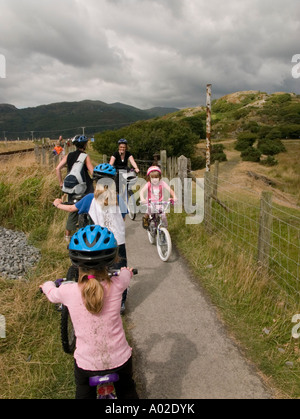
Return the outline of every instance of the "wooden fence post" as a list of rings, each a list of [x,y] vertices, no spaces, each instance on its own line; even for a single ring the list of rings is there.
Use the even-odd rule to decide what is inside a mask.
[[[260,205],[260,220],[259,225],[258,248],[258,262],[264,267],[268,268],[269,264],[270,242],[271,237],[272,217],[272,192],[263,191],[261,196]]]
[[[179,156],[177,161],[178,165],[178,176],[181,182],[181,200],[179,201],[183,202],[184,200],[184,179],[187,178],[187,158],[183,156]],[[178,192],[179,194],[179,191]]]
[[[210,233],[212,232],[212,197],[211,199],[212,191],[212,175],[210,171],[206,171],[204,174],[204,222],[205,228],[209,234]]]
[[[38,145],[36,145],[34,146],[35,158],[37,163],[40,164],[40,149]]]
[[[167,155],[166,150],[160,150],[160,162],[162,174],[162,177],[166,177],[167,175]]]

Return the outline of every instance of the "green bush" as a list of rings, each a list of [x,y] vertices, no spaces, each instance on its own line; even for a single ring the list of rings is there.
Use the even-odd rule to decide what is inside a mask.
[[[235,144],[235,149],[239,151],[243,151],[252,146],[256,140],[257,136],[256,134],[249,132],[243,132],[239,134],[238,135],[237,140]]]
[[[256,149],[252,147],[248,147],[246,150],[242,151],[241,156],[242,160],[244,161],[259,162],[260,160],[261,154],[260,150]]]
[[[191,160],[191,170],[198,170],[202,169],[206,167],[206,158],[203,156],[192,156],[190,160]]]
[[[274,139],[275,140],[266,139],[262,139],[264,140],[259,140],[257,147],[261,152],[263,154],[271,156],[278,154],[282,152],[285,152],[286,150],[283,144],[280,140]]]
[[[224,148],[225,148],[223,144],[213,144],[211,150],[211,159],[212,163],[216,161],[227,161],[227,158],[225,153],[224,152]]]
[[[260,164],[268,166],[273,166],[278,164],[278,162],[274,157],[269,155],[266,159],[260,161]]]
[[[102,154],[110,156],[118,149],[118,140],[125,137],[128,141],[129,149],[136,159],[152,160],[154,154],[158,153],[162,150],[166,150],[168,156],[178,156],[183,155],[187,157],[194,155],[196,145],[199,141],[199,135],[195,134],[187,122],[175,121],[153,120],[151,121],[139,122],[115,131],[108,131],[96,134],[94,145],[95,150]]]

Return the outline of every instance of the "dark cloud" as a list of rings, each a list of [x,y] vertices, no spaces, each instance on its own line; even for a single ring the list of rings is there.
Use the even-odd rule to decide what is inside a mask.
[[[214,97],[240,90],[287,91],[299,92],[299,80],[292,77],[292,55],[300,53],[298,37],[300,25],[298,0],[266,0],[229,0],[225,2],[197,0],[30,0],[0,0],[1,10],[0,20],[1,34],[0,53],[6,57],[6,79],[0,79],[0,102],[12,103],[19,107],[33,106],[50,102],[90,99],[98,99],[110,103],[118,101],[143,108],[162,105],[182,107],[204,104],[206,84],[211,82]]]

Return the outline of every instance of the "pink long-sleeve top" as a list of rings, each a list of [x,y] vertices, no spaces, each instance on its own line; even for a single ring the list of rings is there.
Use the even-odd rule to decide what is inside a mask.
[[[120,312],[122,293],[128,287],[132,274],[129,270],[123,269],[119,276],[112,277],[112,282],[109,288],[105,280],[103,283],[105,291],[104,304],[100,314],[92,314],[86,308],[82,299],[80,287],[77,283],[68,283],[56,288],[55,283],[51,281],[45,282],[41,288],[51,303],[61,303],[68,308],[74,328],[76,337],[76,347],[74,355],[78,367],[86,370],[97,371],[116,368],[122,365],[130,358],[132,351],[126,339],[121,317]]]

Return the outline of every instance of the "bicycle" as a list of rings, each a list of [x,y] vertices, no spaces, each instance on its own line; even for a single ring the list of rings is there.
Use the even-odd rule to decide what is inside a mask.
[[[150,210],[151,214],[149,218],[149,226],[147,230],[148,238],[151,244],[156,244],[159,257],[163,262],[167,262],[172,252],[172,243],[169,231],[168,232],[167,225],[166,212],[171,204],[175,203],[173,200],[163,201],[158,201],[152,202],[150,199],[148,202],[148,207]]]
[[[127,190],[127,200],[128,214],[130,219],[133,220],[136,218],[136,204],[133,190],[132,189],[133,185],[135,184],[137,180],[137,176],[134,170],[135,169],[131,169],[127,168],[125,173],[123,169],[119,171],[119,175],[121,172],[124,183],[122,182],[123,186],[123,191],[120,192],[121,196],[126,193],[124,185],[125,182]]]
[[[68,307],[62,304],[61,311],[61,339],[62,347],[65,353],[69,354],[73,354],[76,346],[76,338],[73,326],[69,312]],[[55,285],[58,287],[64,284],[78,282],[78,268],[72,264],[68,270],[66,278],[58,279],[55,281]],[[118,276],[121,270],[113,270],[109,272],[109,276]],[[133,269],[133,273],[135,276],[138,272],[138,269]]]

